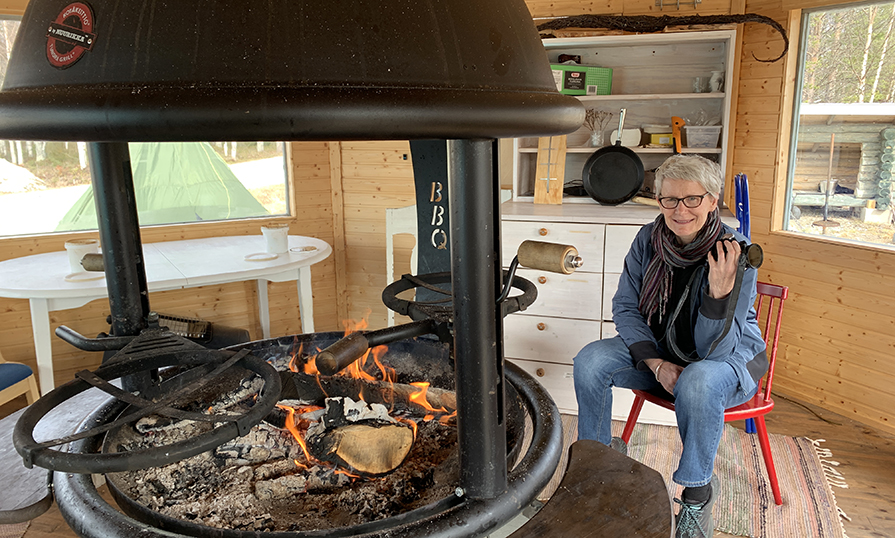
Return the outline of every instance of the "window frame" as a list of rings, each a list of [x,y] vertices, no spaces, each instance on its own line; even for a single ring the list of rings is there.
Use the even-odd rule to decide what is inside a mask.
[[[797,47],[791,47],[787,55],[784,80],[793,82],[784,86],[782,107],[780,116],[782,124],[784,117],[789,119],[788,124],[781,125],[778,145],[779,151],[785,152],[778,162],[778,170],[774,195],[770,233],[777,233],[800,239],[823,242],[828,244],[880,251],[895,252],[895,245],[863,241],[802,232],[789,229],[789,223],[793,202],[793,183],[797,154],[798,137],[800,122],[801,98],[804,82],[805,72],[802,67],[807,53],[807,45],[808,33],[806,29],[810,15],[817,12],[841,9],[852,9],[891,2],[874,0],[827,3],[790,10],[789,23],[791,43],[798,43]]]

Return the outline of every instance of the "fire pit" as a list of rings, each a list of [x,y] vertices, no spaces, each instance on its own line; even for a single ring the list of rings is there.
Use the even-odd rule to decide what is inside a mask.
[[[447,499],[456,502],[459,477],[456,423],[451,409],[439,414],[402,399],[389,389],[412,386],[424,379],[436,381],[428,388],[444,395],[453,393],[453,373],[447,346],[425,339],[395,342],[385,351],[366,361],[363,376],[346,374],[343,381],[301,373],[313,369],[314,351],[339,339],[335,332],[267,340],[233,348],[246,349],[277,367],[283,377],[284,394],[296,397],[280,407],[322,404],[323,391],[333,398],[335,390],[352,391],[361,384],[366,390],[365,399],[391,400],[389,410],[403,421],[413,421],[417,429],[412,451],[400,466],[379,476],[359,476],[359,470],[341,467],[310,457],[280,420],[294,420],[292,416],[274,414],[247,434],[213,450],[167,466],[107,475],[107,481],[119,506],[128,514],[145,523],[190,535],[203,535],[202,527],[224,528],[243,534],[259,531],[304,531],[354,527],[412,511]],[[140,434],[133,428],[120,428],[105,438],[104,451],[140,448],[160,435],[176,435],[187,428],[166,421],[138,427]],[[513,389],[508,420],[508,457],[513,461],[521,448],[524,425],[524,407]],[[395,373],[386,384],[380,381],[382,370]],[[241,380],[237,374],[230,384],[238,388]],[[358,398],[360,394],[341,395]]]
[[[511,366],[507,371],[507,378],[516,396],[509,399],[507,448],[510,468],[508,483],[512,498],[472,499],[458,488],[459,470],[451,467],[458,453],[450,442],[456,434],[433,425],[423,427],[436,430],[438,450],[448,449],[440,470],[444,476],[432,477],[438,486],[430,488],[421,507],[409,502],[402,512],[380,513],[373,517],[363,516],[365,522],[352,525],[347,520],[320,522],[310,510],[297,514],[286,514],[285,525],[297,527],[286,530],[275,530],[276,525],[261,517],[260,529],[254,529],[257,519],[241,521],[251,529],[223,528],[198,523],[189,516],[178,518],[163,514],[133,498],[126,492],[128,479],[116,474],[108,476],[109,486],[125,515],[102,500],[89,474],[56,473],[55,481],[57,501],[64,517],[79,535],[93,537],[140,535],[147,538],[182,536],[213,536],[245,538],[264,531],[264,536],[285,538],[363,536],[368,537],[479,536],[517,514],[538,493],[553,471],[561,442],[558,412],[547,394],[539,384],[519,369]],[[440,363],[443,372],[447,355],[446,346],[422,339],[394,343],[389,349],[392,355],[411,359],[412,369],[432,371],[432,366]],[[240,346],[269,359],[273,356],[288,357],[295,348],[295,337],[284,337]],[[82,428],[108,423],[123,413],[126,404],[111,400],[90,415]],[[72,442],[71,451],[82,454],[93,454],[102,450],[103,439],[93,437]],[[336,340],[337,333],[322,333],[313,335],[299,335],[300,340],[322,344]],[[532,441],[523,446],[524,414],[533,420]],[[363,492],[343,487],[341,494],[349,498],[363,496]],[[329,507],[328,519],[339,510],[335,504]],[[209,477],[198,486],[213,484],[215,477]],[[306,506],[299,501],[291,508],[292,512]],[[398,379],[409,380],[420,374],[410,374],[405,378],[399,374]],[[300,530],[301,525],[313,526],[315,530]],[[411,475],[416,471],[412,466],[405,471]],[[388,353],[382,360],[390,363]]]
[[[496,138],[555,135],[575,131],[583,121],[583,107],[576,99],[558,93],[534,25],[522,0],[411,2],[276,0],[252,8],[241,1],[181,2],[94,0],[62,6],[51,0],[31,0],[23,18],[0,96],[0,138],[88,141],[112,321],[112,337],[87,339],[66,329],[56,333],[87,351],[120,350],[153,331],[127,141],[446,140],[449,165],[450,229],[442,231],[451,244],[452,311],[449,319],[457,403],[458,489],[446,498],[392,517],[338,530],[282,531],[289,536],[481,536],[516,515],[544,487],[559,459],[560,434],[555,405],[535,381],[503,360],[498,182],[494,156]],[[155,369],[177,366],[177,354],[134,360],[120,354],[90,375],[56,389],[16,426],[16,445],[27,461],[62,471],[56,473],[57,501],[69,524],[82,536],[172,536],[121,514],[99,500],[88,473],[133,471],[195,456],[244,434],[268,414],[280,383],[253,355],[232,350],[192,364],[211,376],[229,368],[254,366],[266,380],[257,403],[246,413],[172,451],[102,452],[96,436],[71,441],[70,453],[48,454],[20,449],[30,443],[35,417],[91,381],[104,386],[123,401],[139,400],[144,409],[169,404],[184,386],[162,383]],[[533,422],[533,441],[514,468],[507,464],[508,409],[512,406],[512,385]],[[110,429],[126,405],[113,403],[96,410],[85,423]],[[202,530],[200,536],[229,536],[237,530]],[[122,375],[124,391],[109,388],[107,381]],[[198,411],[186,418],[214,422],[219,419]]]

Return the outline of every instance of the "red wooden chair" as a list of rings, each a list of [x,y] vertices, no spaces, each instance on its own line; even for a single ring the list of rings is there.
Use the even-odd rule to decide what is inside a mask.
[[[764,319],[764,328],[763,333],[768,352],[769,368],[764,380],[764,388],[759,381],[759,388],[754,397],[746,403],[726,410],[724,416],[725,422],[753,418],[755,423],[760,445],[776,505],[782,505],[782,498],[769,444],[769,439],[764,418],[775,406],[771,396],[771,389],[781,327],[783,304],[788,295],[788,287],[758,282],[757,287],[758,296],[756,306],[759,323]],[[664,397],[652,393],[634,389],[635,399],[622,435],[625,444],[629,441],[644,401],[648,401],[674,411],[674,403]]]

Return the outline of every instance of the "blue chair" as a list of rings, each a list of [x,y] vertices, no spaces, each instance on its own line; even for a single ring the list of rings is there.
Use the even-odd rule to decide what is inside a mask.
[[[27,365],[19,363],[5,361],[0,353],[0,406],[25,393],[29,405],[36,401],[40,396],[33,371]]]

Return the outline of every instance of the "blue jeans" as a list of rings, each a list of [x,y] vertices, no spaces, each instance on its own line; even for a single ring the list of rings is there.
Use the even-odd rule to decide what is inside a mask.
[[[702,360],[688,365],[681,374],[674,389],[676,418],[683,447],[682,455],[673,477],[674,482],[686,487],[697,487],[711,482],[714,462],[724,424],[723,415],[725,409],[747,402],[754,395],[755,389],[749,394],[744,393],[733,368],[724,362]],[[593,342],[584,347],[574,359],[574,381],[578,406],[579,439],[593,439],[608,445],[611,439],[612,387],[646,390],[659,389],[661,385],[650,370],[638,371],[627,347],[619,336]]]

